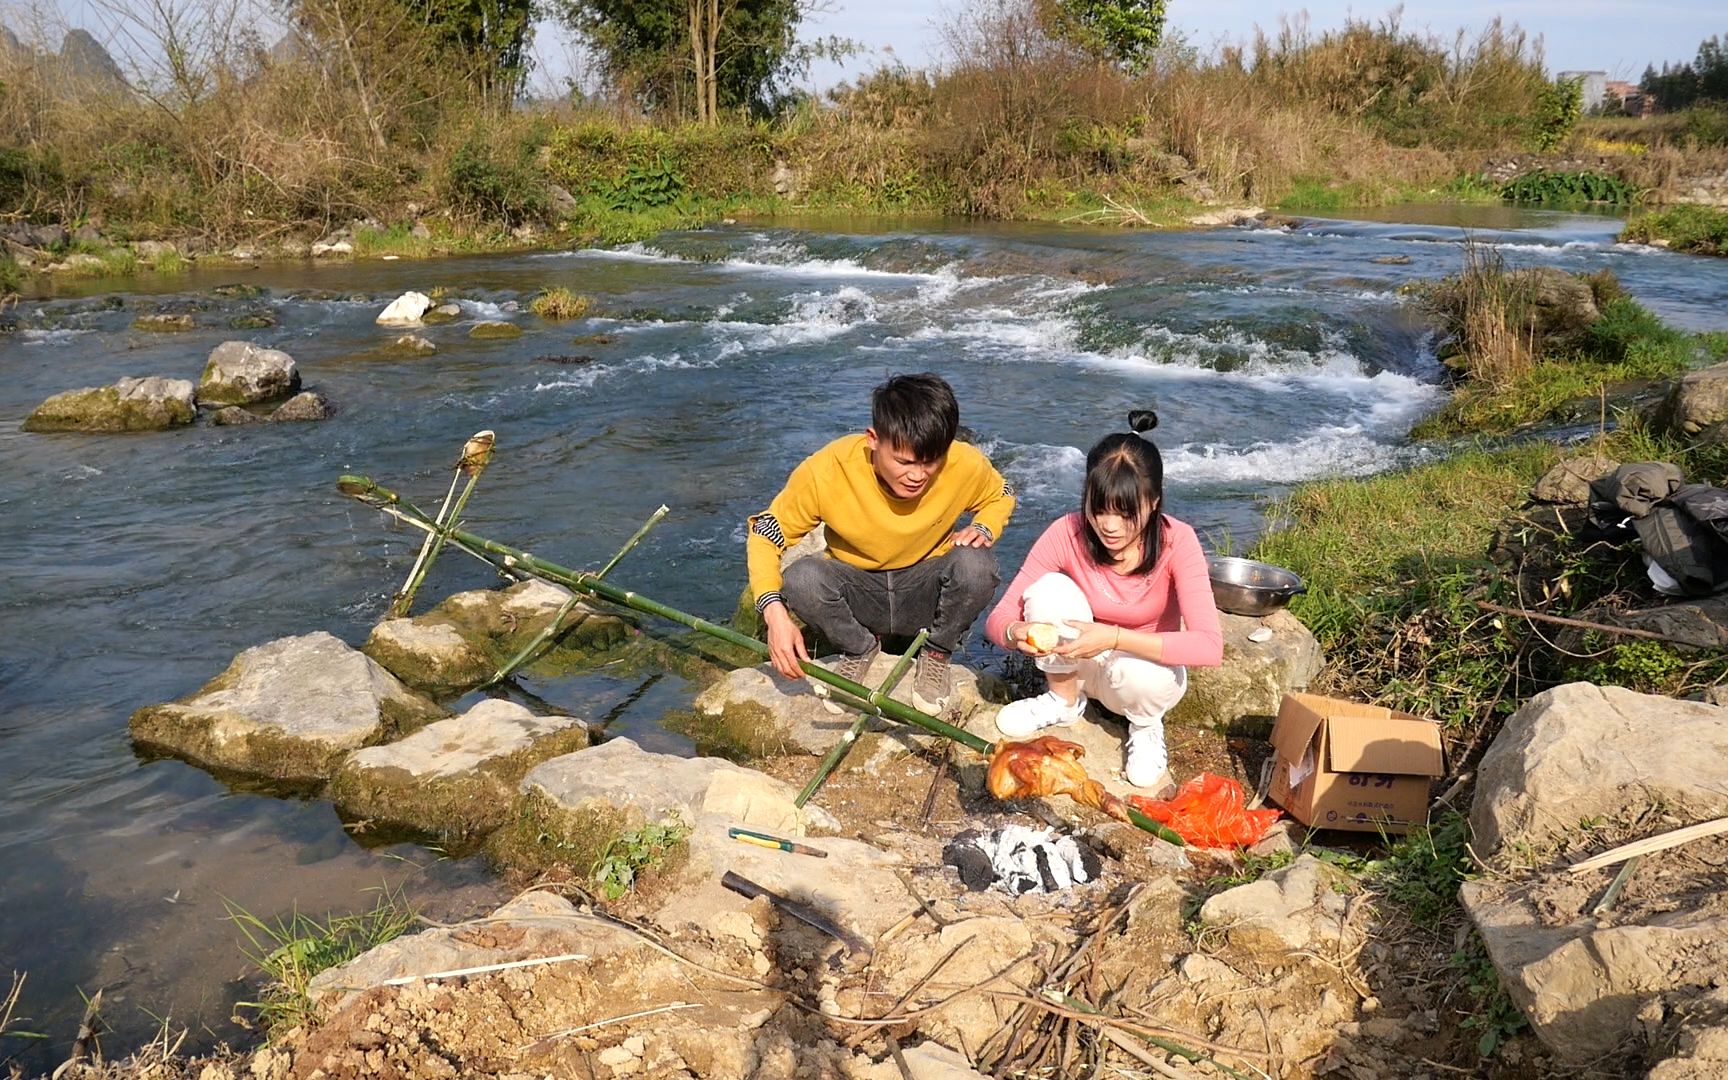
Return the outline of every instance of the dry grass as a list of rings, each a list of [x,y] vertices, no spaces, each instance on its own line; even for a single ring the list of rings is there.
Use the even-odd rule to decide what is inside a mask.
[[[576,293],[566,287],[546,287],[530,303],[530,309],[535,315],[548,320],[568,320],[582,318],[591,307],[592,297]]]

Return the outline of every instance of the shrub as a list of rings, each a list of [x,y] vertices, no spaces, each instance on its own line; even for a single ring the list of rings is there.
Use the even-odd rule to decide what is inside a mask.
[[[446,199],[458,213],[513,225],[544,217],[549,205],[546,190],[534,160],[534,148],[526,144],[499,149],[475,139],[462,143],[450,157],[444,184]]]
[[[1637,198],[1637,189],[1617,177],[1596,171],[1570,171],[1536,170],[1513,179],[1501,189],[1501,198],[1513,202],[1553,204],[1601,203],[1619,205],[1631,203]]]
[[[1693,204],[1679,204],[1645,214],[1631,221],[1621,235],[1623,241],[1649,243],[1664,241],[1675,250],[1703,254],[1728,254],[1728,210]]]
[[[1548,152],[1558,149],[1570,139],[1583,111],[1582,103],[1583,95],[1582,78],[1556,80],[1543,89],[1537,100],[1532,141],[1538,150]]]

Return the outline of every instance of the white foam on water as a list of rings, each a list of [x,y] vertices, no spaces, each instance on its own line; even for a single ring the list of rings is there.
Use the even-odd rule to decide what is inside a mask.
[[[457,299],[456,304],[468,315],[486,319],[502,319],[518,310],[518,306],[513,301],[507,305],[493,302],[464,299]]]
[[[1239,446],[1189,443],[1162,448],[1167,480],[1185,483],[1227,483],[1266,482],[1285,484],[1325,478],[1371,475],[1419,460],[1431,453],[1423,448],[1382,443],[1358,426],[1326,427],[1298,439],[1284,442],[1263,441]]]
[[[732,338],[722,349],[721,356],[728,357],[742,350],[814,344],[835,339],[876,320],[881,306],[875,297],[859,287],[849,285],[832,292],[813,292],[793,294],[788,299],[791,305],[787,317],[778,323],[715,320],[709,324],[715,333]]]
[[[1078,498],[1085,470],[1085,452],[1069,445],[1021,444],[999,439],[989,439],[979,447],[998,467],[1023,501],[1036,504],[1058,503]]]
[[[589,365],[557,379],[537,383],[531,388],[534,393],[568,389],[584,390],[592,388],[601,379],[614,375],[646,374],[663,370],[683,370],[716,367],[714,360],[689,360],[679,353],[672,353],[663,357],[652,354],[641,354],[624,363]]]
[[[19,335],[25,345],[55,344],[72,340],[81,335],[96,332],[89,328],[59,328],[55,329],[28,329],[21,331]]]

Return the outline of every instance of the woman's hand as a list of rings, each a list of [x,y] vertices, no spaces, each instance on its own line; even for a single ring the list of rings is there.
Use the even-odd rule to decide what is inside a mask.
[[[1114,648],[1120,640],[1121,628],[1113,625],[1070,619],[1065,622],[1080,633],[1077,637],[1060,643],[1050,651],[1051,654],[1071,659],[1091,659]]]
[[[1010,646],[1027,655],[1035,657],[1047,655],[1047,650],[1040,649],[1031,643],[1028,636],[1028,631],[1032,623],[1025,621],[1018,621],[1010,624],[1004,634]]]

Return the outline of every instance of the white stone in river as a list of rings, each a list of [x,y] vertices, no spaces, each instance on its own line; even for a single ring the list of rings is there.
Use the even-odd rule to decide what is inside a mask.
[[[423,316],[433,305],[431,298],[415,290],[404,293],[384,309],[376,319],[377,324],[388,326],[410,326],[419,325]]]

